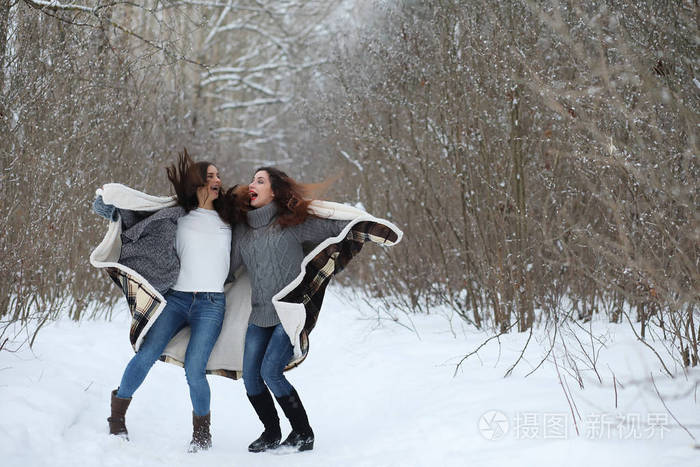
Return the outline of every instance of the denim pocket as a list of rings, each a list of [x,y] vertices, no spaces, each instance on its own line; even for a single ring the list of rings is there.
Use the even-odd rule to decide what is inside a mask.
[[[222,293],[215,293],[209,292],[211,293],[207,293],[207,298],[210,303],[216,305],[221,306],[225,306],[225,295]]]

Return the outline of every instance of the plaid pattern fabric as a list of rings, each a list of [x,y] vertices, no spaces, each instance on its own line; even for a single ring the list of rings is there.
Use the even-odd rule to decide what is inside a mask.
[[[308,335],[316,324],[327,286],[333,276],[343,270],[355,255],[359,253],[366,242],[381,244],[394,244],[398,239],[398,235],[388,226],[372,221],[363,221],[356,224],[352,227],[344,240],[330,245],[321,251],[307,263],[303,280],[299,285],[284,297],[281,301],[293,303],[304,303],[306,310],[306,320],[302,337],[307,341],[307,351],[308,349]]]
[[[132,347],[136,350],[136,343],[140,335],[146,326],[153,317],[155,312],[162,302],[150,289],[150,285],[146,282],[142,283],[141,279],[115,267],[111,267],[106,270],[111,279],[117,284],[125,295],[132,319],[129,336]]]

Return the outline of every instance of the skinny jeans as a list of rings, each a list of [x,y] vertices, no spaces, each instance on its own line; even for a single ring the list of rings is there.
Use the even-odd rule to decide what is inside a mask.
[[[146,335],[138,351],[132,358],[125,369],[117,393],[117,397],[129,399],[143,382],[154,363],[162,354],[165,348],[174,335],[187,325],[191,326],[191,335],[185,356],[184,367],[194,414],[200,416],[208,414],[210,410],[210,390],[206,375],[206,366],[215,343],[221,331],[225,310],[225,294],[215,292],[184,292],[171,289],[165,296],[167,304]]]
[[[260,327],[249,323],[246,334],[243,361],[243,378],[246,391],[251,397],[264,393],[266,384],[277,399],[291,394],[294,389],[283,374],[284,369],[293,356],[293,349],[290,339],[280,323],[271,327]]]

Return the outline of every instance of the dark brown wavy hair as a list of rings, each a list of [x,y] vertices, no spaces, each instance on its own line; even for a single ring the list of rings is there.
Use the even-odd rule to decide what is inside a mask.
[[[274,194],[273,202],[277,204],[280,209],[280,214],[278,215],[277,222],[282,228],[300,224],[304,222],[310,214],[308,212],[308,207],[312,200],[311,195],[314,190],[312,185],[299,183],[290,177],[284,172],[274,167],[260,167],[254,172],[266,171],[269,177],[271,188]]]
[[[178,154],[177,163],[166,168],[167,175],[175,191],[177,199],[177,203],[181,206],[188,212],[198,207],[199,203],[197,196],[197,189],[202,186],[206,185],[208,167],[215,164],[208,161],[204,161],[194,162],[185,147],[182,152]],[[224,202],[221,199],[222,189],[218,198],[213,203],[215,209],[222,219],[227,221],[222,214]]]
[[[247,218],[246,213],[251,209],[250,204],[250,199],[249,190],[247,185],[235,185],[235,186],[226,191],[221,198],[222,210],[220,214],[223,220],[227,222],[233,226],[238,223],[247,223]]]
[[[310,215],[308,209],[310,203],[325,192],[336,178],[314,184],[306,184],[298,182],[290,177],[284,172],[274,167],[265,166],[257,169],[253,172],[266,171],[269,177],[274,197],[272,202],[276,203],[280,212],[276,221],[282,228],[302,224]],[[226,216],[231,223],[240,222],[247,222],[247,212],[251,210],[248,185],[238,185],[226,192],[224,200]]]

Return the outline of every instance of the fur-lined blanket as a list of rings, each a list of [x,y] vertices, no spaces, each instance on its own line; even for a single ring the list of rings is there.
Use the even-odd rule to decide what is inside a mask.
[[[312,201],[309,212],[319,217],[350,221],[340,234],[321,243],[304,257],[297,277],[273,297],[273,304],[294,348],[294,356],[287,369],[295,367],[304,360],[308,352],[308,336],[318,318],[326,288],[332,276],[341,271],[360,250],[367,241],[383,245],[394,245],[402,239],[402,231],[391,222],[374,217],[362,210],[346,205],[324,201]],[[125,294],[132,317],[130,340],[135,352],[139,348],[144,337],[165,306],[166,300],[140,273],[119,263],[122,225],[120,219],[110,222],[102,242],[90,254],[90,264],[106,271]],[[225,286],[226,312],[221,333],[215,345],[207,365],[207,372],[236,379],[241,377],[245,334],[251,309],[250,280],[243,270],[237,273],[237,280]],[[120,184],[105,184],[96,194],[102,196],[104,202],[125,210],[153,212],[176,204],[174,197],[159,197],[148,195]],[[177,334],[167,346],[161,359],[182,366],[191,330],[187,326]]]

